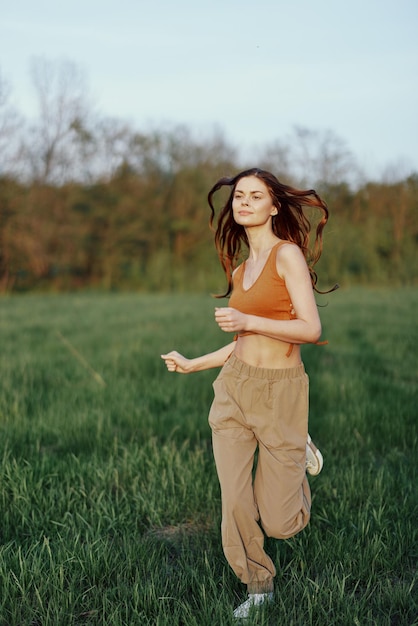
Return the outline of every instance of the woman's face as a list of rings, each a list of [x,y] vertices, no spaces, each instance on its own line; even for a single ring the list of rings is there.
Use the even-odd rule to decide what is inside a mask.
[[[277,209],[274,205],[268,188],[262,180],[255,176],[243,177],[237,182],[233,196],[232,205],[234,219],[239,224],[245,227],[260,226],[265,224],[270,220],[273,215],[277,214]]]

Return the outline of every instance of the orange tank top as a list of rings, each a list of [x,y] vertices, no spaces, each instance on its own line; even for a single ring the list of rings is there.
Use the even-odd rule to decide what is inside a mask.
[[[242,263],[235,272],[233,278],[233,290],[229,302],[229,306],[238,310],[243,313],[278,320],[294,320],[296,316],[284,279],[277,274],[276,257],[277,248],[287,242],[283,241],[277,243],[271,250],[262,271],[250,288],[244,289],[243,280],[246,262]],[[244,336],[254,334],[250,331],[242,331],[237,336]],[[291,354],[294,344],[289,344],[287,356]]]
[[[271,250],[261,273],[250,288],[244,289],[243,284],[246,262],[243,262],[236,270],[233,277],[233,290],[229,302],[229,306],[238,310],[243,313],[272,319],[283,320],[290,320],[296,317],[284,279],[279,276],[277,272],[276,261],[276,253],[278,248],[283,244],[288,242],[283,241],[277,243]],[[249,332],[239,333],[242,334],[252,334]]]
[[[284,279],[278,275],[276,261],[276,254],[279,247],[284,244],[290,242],[280,241],[271,250],[262,271],[251,287],[245,291],[243,287],[243,280],[245,269],[245,261],[236,270],[233,277],[233,290],[229,302],[229,306],[238,310],[243,313],[278,320],[289,320],[296,319],[296,315],[286,287]],[[250,331],[244,331],[235,336],[243,336],[254,334]],[[294,345],[290,343],[286,356],[290,356]],[[329,343],[327,341],[317,342],[317,346]]]

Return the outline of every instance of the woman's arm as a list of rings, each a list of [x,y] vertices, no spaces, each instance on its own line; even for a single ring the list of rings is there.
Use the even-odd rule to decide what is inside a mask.
[[[167,354],[161,355],[161,358],[165,361],[168,371],[173,372],[181,373],[185,374],[223,366],[225,362],[231,354],[235,346],[235,341],[234,341],[213,352],[191,359],[185,357],[176,351],[172,351]]]
[[[304,257],[299,247],[293,244],[281,246],[277,253],[277,269],[279,274],[284,279],[297,319],[287,320],[275,320],[252,315],[247,315],[229,307],[216,309],[215,318],[221,329],[227,332],[237,332],[248,331],[283,341],[296,344],[314,343],[319,340],[321,333],[321,325],[313,292],[309,271]]]

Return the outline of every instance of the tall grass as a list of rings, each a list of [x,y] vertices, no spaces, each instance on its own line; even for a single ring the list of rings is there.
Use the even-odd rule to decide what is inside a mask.
[[[212,455],[207,417],[215,371],[183,376],[168,374],[158,354],[176,347],[190,356],[214,349],[227,340],[212,320],[215,302],[208,296],[118,295],[85,295],[5,297],[0,304],[0,626],[146,625],[165,626],[232,625],[232,609],[244,596],[244,589],[226,565],[220,542],[220,496]],[[258,624],[392,626],[417,624],[417,497],[416,482],[418,373],[416,360],[418,289],[388,290],[352,289],[320,298],[326,347],[305,346],[304,358],[311,382],[310,432],[321,448],[326,461],[322,475],[311,479],[313,506],[312,522],[304,532],[289,541],[267,540],[267,548],[277,564],[275,603],[259,616]]]

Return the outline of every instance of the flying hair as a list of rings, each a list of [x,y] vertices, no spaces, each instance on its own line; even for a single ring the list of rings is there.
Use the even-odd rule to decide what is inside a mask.
[[[270,172],[257,168],[252,168],[243,171],[232,177],[224,177],[217,181],[208,194],[208,201],[211,211],[209,224],[215,235],[215,246],[228,283],[226,293],[215,296],[220,298],[229,296],[232,290],[232,275],[234,270],[240,262],[242,247],[249,245],[245,228],[235,222],[232,209],[233,196],[238,182],[243,178],[251,176],[259,178],[267,187],[278,212],[272,219],[272,229],[275,235],[281,239],[295,243],[302,250],[309,269],[313,289],[319,293],[329,293],[320,291],[317,287],[317,275],[313,268],[321,256],[323,243],[322,238],[324,228],[328,220],[328,209],[326,204],[314,190],[300,190],[282,183]],[[312,247],[310,246],[311,224],[304,211],[304,207],[317,207],[322,216],[315,229],[315,239]],[[231,191],[216,220],[216,212],[213,200],[214,195],[224,187],[229,187]],[[337,289],[339,285],[335,285],[330,291]]]

